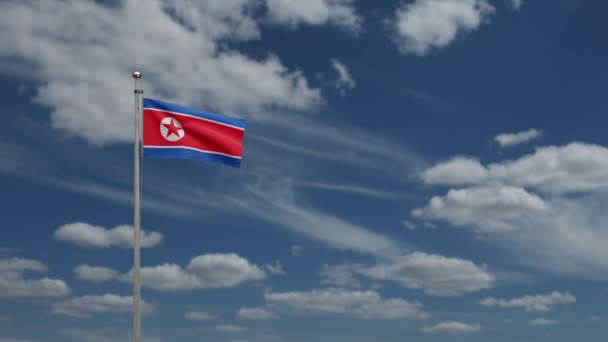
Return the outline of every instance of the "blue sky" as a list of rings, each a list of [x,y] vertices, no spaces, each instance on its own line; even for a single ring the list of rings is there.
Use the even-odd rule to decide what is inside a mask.
[[[206,1],[117,0],[113,1],[7,1],[0,3],[0,96],[4,110],[0,149],[0,181],[3,222],[0,234],[0,342],[51,341],[123,341],[129,338],[131,317],[133,82],[130,73],[140,69],[146,96],[247,119],[242,168],[236,169],[188,160],[144,160],[142,268],[145,341],[492,341],[570,341],[583,335],[587,341],[599,341],[606,335],[608,254],[607,205],[608,156],[606,87],[608,50],[605,1],[459,0],[368,1],[356,0],[252,0]]]

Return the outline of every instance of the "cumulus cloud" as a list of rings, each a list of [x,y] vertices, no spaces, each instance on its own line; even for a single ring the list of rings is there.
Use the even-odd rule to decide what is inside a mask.
[[[574,142],[563,146],[550,146],[538,148],[535,152],[513,160],[483,166],[479,163],[481,177],[473,177],[465,182],[456,176],[462,173],[460,166],[450,161],[440,163],[423,173],[429,183],[446,185],[462,185],[469,182],[468,187],[449,190],[446,196],[434,196],[425,207],[412,211],[412,215],[430,222],[438,220],[483,234],[484,240],[512,251],[514,262],[556,273],[602,279],[608,269],[608,250],[604,247],[608,241],[608,231],[603,223],[608,217],[602,205],[606,199],[604,192],[608,187],[608,148],[596,145]]]
[[[195,106],[204,106],[209,110],[240,114],[249,117],[259,117],[272,107],[300,111],[313,110],[321,101],[320,91],[310,87],[305,77],[298,70],[288,70],[276,56],[270,54],[258,60],[222,46],[221,41],[258,39],[261,34],[255,16],[263,2],[237,1],[199,1],[125,0],[118,6],[106,6],[98,2],[60,1],[12,1],[0,3],[0,31],[5,33],[0,38],[0,57],[12,57],[33,65],[32,71],[39,82],[35,102],[52,109],[51,121],[54,128],[97,144],[132,141],[133,120],[123,112],[132,107],[131,98],[121,95],[129,92],[131,85],[129,79],[135,65],[124,61],[132,61],[144,72],[143,86],[149,96],[159,96]],[[343,27],[358,28],[358,21],[348,1],[319,1],[301,6],[299,1],[268,1],[269,18],[280,24],[293,24],[303,22],[314,24],[332,23]],[[146,19],[134,21],[134,16]]]
[[[40,262],[35,260],[12,257],[14,258],[0,259],[0,272],[16,271],[20,272],[24,271],[43,272],[47,272],[47,266]]]
[[[129,296],[121,296],[113,294],[108,294],[104,295],[88,295],[58,302],[53,305],[52,314],[61,315],[77,318],[89,318],[96,313],[128,313],[132,312],[133,306],[133,298]],[[148,314],[154,311],[154,308],[142,299],[141,304],[142,313]]]
[[[473,292],[492,287],[495,278],[483,268],[476,266],[473,262],[466,260],[417,252],[394,259],[390,262],[381,263],[373,267],[357,269],[357,272],[374,279],[395,281],[407,288],[420,289],[431,295],[442,296],[455,296],[469,292]]]
[[[446,196],[434,196],[424,208],[413,210],[412,215],[416,217],[431,220],[445,220],[455,226],[473,226],[479,231],[486,232],[509,231],[521,228],[521,223],[527,220],[532,221],[539,215],[549,215],[551,210],[548,205],[538,196],[527,192],[525,189],[509,186],[491,186],[485,187],[482,186],[449,191]]]
[[[398,8],[391,22],[393,34],[393,39],[402,54],[412,54],[423,56],[427,54],[433,49],[444,48],[455,40],[458,36],[475,30],[490,18],[495,11],[494,7],[486,0],[417,0],[411,3],[406,3]]]
[[[333,67],[338,74],[338,78],[334,82],[334,87],[343,95],[345,95],[346,91],[353,89],[356,85],[355,81],[348,69],[343,63],[336,59],[333,59],[331,62]]]
[[[501,147],[508,147],[517,145],[525,143],[542,136],[542,131],[534,129],[529,130],[516,133],[505,133],[497,135],[494,139]]]
[[[75,274],[78,279],[83,280],[94,282],[102,282],[119,279],[121,275],[116,271],[112,269],[104,267],[98,267],[86,265],[80,265],[73,270]]]
[[[0,342],[41,342],[38,340],[22,339],[12,338],[8,338],[0,337]]]
[[[608,149],[597,145],[574,142],[563,146],[550,146],[539,148],[533,153],[512,161],[492,164],[484,167],[474,159],[463,160],[458,158],[445,162],[440,163],[426,170],[422,176],[425,181],[431,184],[456,185],[471,184],[477,184],[485,182],[498,182],[515,186],[528,187],[549,194],[562,194],[588,192],[599,192],[608,189]],[[467,177],[466,173],[475,174]]]
[[[433,184],[461,185],[466,184],[473,184],[483,182],[487,177],[487,169],[477,160],[472,158],[462,157],[456,157],[444,162],[440,163],[424,171],[421,177],[426,183]]]
[[[261,280],[266,278],[266,273],[257,266],[252,264],[247,260],[235,254],[206,254],[192,259],[184,270],[177,264],[165,264],[153,267],[145,267],[141,268],[141,272],[142,286],[161,291],[178,291],[211,288],[225,288],[237,286],[243,282]]]
[[[360,31],[362,23],[362,18],[357,13],[353,4],[354,0],[308,0],[304,2],[296,0],[267,0],[268,16],[269,21],[276,24],[287,25],[294,28],[302,24],[312,25],[316,26],[328,24],[336,26],[353,33]]]
[[[530,322],[530,325],[540,326],[555,325],[559,323],[559,321],[557,320],[541,318],[537,319],[535,319]]]
[[[553,310],[554,305],[572,303],[576,302],[576,298],[568,292],[564,292],[564,293],[556,291],[546,295],[526,296],[509,300],[490,298],[485,299],[480,302],[481,305],[486,307],[517,308],[524,309],[529,312],[547,312]]]
[[[190,320],[194,320],[203,321],[213,320],[218,319],[216,315],[204,312],[190,311],[192,312],[188,312],[183,316],[186,318]]]
[[[134,228],[128,225],[122,225],[109,229],[99,226],[95,226],[87,223],[77,222],[60,226],[55,232],[53,237],[57,240],[70,242],[83,247],[109,248],[114,247],[130,248],[133,246]],[[150,232],[143,230],[141,232],[141,241],[140,246],[143,248],[149,248],[157,246],[162,242],[163,238],[162,234],[157,232]]]
[[[64,281],[50,278],[32,279],[26,278],[24,272],[46,272],[48,267],[39,261],[20,258],[9,258],[7,259],[0,259],[0,298],[4,298],[16,300],[25,300],[32,301],[45,300],[65,296],[70,293],[70,289]]]
[[[608,173],[608,149],[602,146],[580,143],[571,143],[564,146],[552,146],[540,148],[534,153],[513,161],[490,165],[489,170],[493,179],[533,188],[546,193],[559,194],[602,191],[608,188],[608,179],[605,178]]]
[[[155,266],[141,267],[140,272],[142,286],[159,291],[182,291],[200,289],[233,287],[249,281],[261,280],[266,278],[266,272],[256,265],[251,264],[248,260],[233,253],[229,254],[207,254],[198,256],[191,259],[185,269],[176,264],[167,263]],[[93,267],[85,265],[77,267],[81,279],[101,282],[102,281],[117,280],[125,282],[131,282],[133,278],[132,270],[125,274],[120,275],[114,270],[103,267]],[[98,270],[102,271],[99,273],[93,273]]]
[[[60,331],[61,335],[75,341],[88,342],[119,342],[131,340],[131,331],[112,327],[113,328],[89,329],[64,329]],[[146,335],[142,336],[142,342],[164,342],[161,338],[153,336],[147,336]]]
[[[241,284],[245,282],[265,279],[268,275],[262,268],[237,255],[233,254],[206,254],[192,258],[185,268],[173,263],[166,263],[155,266],[141,267],[140,271],[141,285],[159,291],[173,292],[211,288],[230,288]],[[83,265],[76,268],[75,272],[80,279],[98,282],[114,280],[126,282],[132,282],[133,277],[132,270],[124,274],[120,274],[116,271],[105,267],[95,267]]]
[[[237,315],[238,318],[252,320],[262,320],[273,319],[277,317],[276,314],[264,308],[243,308],[238,310]]]
[[[382,299],[378,293],[373,291],[354,291],[343,289],[331,289],[315,290],[307,292],[293,292],[271,293],[265,294],[265,298],[268,304],[272,307],[292,309],[298,311],[321,314],[338,314],[351,315],[365,319],[373,320],[377,319],[424,318],[428,316],[421,311],[422,305],[417,302],[413,303],[402,299]]]
[[[451,321],[447,321],[445,322],[441,322],[437,324],[430,326],[423,327],[419,330],[424,333],[431,333],[454,334],[465,334],[478,333],[482,331],[482,326],[478,324],[468,324],[459,322]]]
[[[334,265],[324,264],[320,272],[321,280],[321,284],[344,288],[362,288],[361,283],[353,276],[353,270],[358,266],[346,264],[340,265]]]
[[[203,328],[199,329],[200,331],[207,332],[231,333],[237,333],[246,331],[250,330],[247,327],[238,325],[230,324],[226,324],[228,325],[220,325],[213,327],[207,328]]]

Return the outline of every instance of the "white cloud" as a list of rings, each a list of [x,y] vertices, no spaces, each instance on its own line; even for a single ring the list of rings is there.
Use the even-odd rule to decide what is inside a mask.
[[[0,315],[0,322],[11,322],[12,320],[13,319],[9,316]]]
[[[419,330],[424,333],[431,333],[454,334],[465,334],[478,333],[482,331],[482,326],[478,324],[468,324],[459,322],[451,321],[445,321],[431,326],[423,327]]]
[[[398,255],[403,247],[388,237],[363,227],[356,225],[334,216],[329,215],[311,208],[306,208],[295,203],[293,193],[289,187],[278,187],[274,190],[268,188],[262,189],[248,187],[249,192],[258,200],[245,202],[241,199],[233,198],[233,204],[255,216],[277,224],[313,239],[321,241],[335,248],[380,256]]]
[[[604,277],[608,268],[608,250],[604,247],[608,242],[608,231],[603,223],[608,217],[602,205],[606,200],[605,191],[608,187],[608,149],[601,146],[574,142],[563,146],[551,146],[539,148],[535,152],[516,159],[486,166],[486,176],[476,181],[471,181],[475,186],[449,191],[447,195],[433,197],[426,207],[412,211],[412,215],[429,220],[443,220],[455,226],[473,230],[483,235],[484,241],[508,249],[512,254],[515,263],[561,274],[580,276],[597,279]],[[435,177],[431,182],[439,184],[450,183],[450,168],[456,175],[461,171],[456,167],[451,167],[449,162],[440,164],[432,168],[444,167],[443,177]]]
[[[540,148],[533,154],[525,156],[517,160],[488,166],[493,179],[533,188],[546,193],[558,194],[602,191],[608,187],[608,150],[602,146],[580,143],[571,143],[564,146],[552,146]]]
[[[302,255],[304,249],[302,246],[296,245],[292,245],[290,248],[290,252],[292,256],[298,256]]]
[[[184,270],[177,264],[164,264],[153,267],[142,267],[141,272],[142,286],[161,291],[179,291],[212,288],[226,288],[233,287],[245,282],[266,279],[266,273],[257,266],[252,264],[247,260],[235,254],[206,254],[192,259]],[[131,281],[130,273],[126,280]]]
[[[423,178],[427,183],[451,185],[476,184],[487,182],[501,182],[505,184],[532,188],[547,194],[562,194],[588,192],[600,192],[608,189],[608,148],[596,145],[575,142],[562,146],[551,146],[539,148],[533,153],[512,161],[492,164],[485,167],[474,159],[463,160],[458,158],[436,165],[426,170],[423,174]],[[466,176],[469,172],[472,176]]]
[[[455,226],[472,226],[479,231],[486,232],[495,232],[515,230],[521,227],[521,223],[527,220],[531,221],[540,215],[549,215],[551,211],[550,207],[539,197],[526,191],[525,189],[508,186],[490,186],[488,187],[475,187],[449,191],[446,196],[435,196],[430,200],[428,205],[421,209],[417,209],[412,212],[412,216],[430,220],[445,220]]]
[[[250,330],[246,327],[238,325],[229,324],[227,325],[220,325],[210,328],[206,328],[200,329],[203,331],[210,332],[231,333],[237,333],[246,331]]]
[[[130,313],[133,309],[133,297],[127,296],[121,296],[113,294],[108,294],[104,295],[88,295],[58,302],[53,305],[52,312],[54,314],[67,316],[77,318],[89,318],[96,313]],[[154,308],[142,299],[141,304],[142,313],[148,314],[154,311]]]
[[[590,318],[592,321],[596,321],[600,320],[600,317],[599,316],[593,316]]]
[[[338,192],[374,198],[387,199],[403,198],[408,196],[407,194],[388,191],[358,185],[334,183],[312,182],[298,182],[294,184],[300,187],[302,187]]]
[[[132,339],[131,331],[115,328],[92,329],[65,329],[60,331],[61,335],[65,336],[71,340],[83,342],[119,342],[128,341]],[[144,336],[142,336],[142,342],[163,342],[163,339],[153,336]]]
[[[246,282],[265,279],[267,275],[263,269],[236,254],[206,254],[192,258],[187,266],[183,268],[179,265],[171,263],[166,263],[155,266],[140,267],[140,277],[142,286],[156,290],[172,292],[213,288],[230,288]],[[108,268],[84,265],[78,267],[75,271],[80,279],[100,282],[114,280],[125,282],[132,282],[133,276],[132,270],[124,274],[120,274],[116,271]]]
[[[285,308],[312,313],[325,314],[339,314],[352,315],[366,319],[426,318],[428,316],[421,309],[422,305],[419,303],[414,303],[401,299],[390,299],[384,300],[377,292],[371,291],[354,291],[343,289],[326,289],[322,290],[313,290],[309,292],[296,292],[266,293],[265,298],[270,307]]]
[[[476,159],[464,157],[456,157],[444,162],[440,163],[424,171],[422,178],[426,183],[433,184],[461,185],[466,184],[473,184],[483,182],[487,177],[487,171],[483,165]]]
[[[21,274],[13,272],[2,272],[0,275],[0,298],[5,298],[23,300],[32,300],[47,299],[66,296],[70,293],[70,290],[66,283],[61,280],[46,278],[35,280],[24,279]]]
[[[24,339],[10,338],[6,338],[0,337],[0,342],[41,342],[37,340]]]
[[[269,274],[276,275],[285,275],[287,274],[284,270],[280,261],[276,261],[276,264],[274,265],[270,264],[266,264],[265,263],[264,268]]]
[[[559,321],[557,320],[541,318],[537,319],[535,319],[530,322],[531,325],[540,326],[555,325],[559,323]]]
[[[394,259],[390,262],[381,263],[375,266],[367,268],[359,268],[357,272],[377,280],[388,280],[395,281],[407,288],[421,289],[427,293],[438,296],[455,296],[469,292],[473,292],[492,287],[495,278],[484,269],[477,266],[470,261],[456,258],[450,258],[438,255],[433,255],[417,252]]]
[[[314,25],[316,26],[321,25],[330,24],[354,33],[360,31],[362,22],[362,18],[357,14],[353,4],[354,0],[308,0],[304,2],[297,0],[267,0],[268,14],[268,18],[270,22],[290,26],[294,28],[301,24]]]
[[[534,129],[529,130],[516,133],[505,133],[497,135],[494,139],[501,147],[509,147],[528,142],[534,139],[538,138],[542,136],[542,131]]]
[[[524,0],[508,0],[509,4],[511,5],[513,9],[518,10],[523,6],[524,2]]]
[[[15,271],[21,272],[25,271],[42,272],[47,272],[47,266],[40,262],[35,260],[12,257],[14,258],[0,259],[0,272]]]
[[[353,89],[356,85],[356,83],[348,69],[343,63],[336,59],[332,59],[331,63],[333,67],[336,71],[338,73],[338,77],[334,83],[335,88],[343,95],[345,95],[346,91]]]
[[[408,230],[413,231],[417,229],[417,225],[412,222],[408,220],[402,220],[402,223]]]
[[[417,0],[412,3],[407,3],[398,8],[394,18],[391,23],[395,42],[402,54],[415,54],[421,56],[428,54],[433,49],[445,48],[460,35],[476,30],[482,23],[487,22],[496,9],[486,0]]]
[[[99,226],[95,226],[87,223],[78,222],[62,225],[54,232],[54,238],[61,241],[71,242],[80,246],[87,247],[107,248],[114,247],[130,248],[133,246],[134,228],[128,225],[122,225],[109,229]],[[141,241],[140,246],[143,248],[149,248],[157,246],[162,242],[163,238],[162,234],[157,232],[150,232],[143,230],[141,232]]]
[[[194,320],[205,321],[218,319],[216,315],[204,312],[190,311],[192,312],[188,312],[183,316],[186,318],[192,320]]]
[[[119,279],[120,275],[117,271],[104,267],[98,267],[86,265],[80,265],[73,270],[77,278],[81,280],[85,280],[95,282],[102,282]]]
[[[236,1],[197,1],[125,0],[118,6],[105,6],[97,2],[0,2],[0,30],[5,33],[0,38],[0,57],[11,56],[34,65],[33,71],[40,83],[35,99],[37,103],[52,109],[51,120],[54,128],[97,144],[128,142],[132,139],[133,119],[128,115],[124,115],[125,110],[132,107],[132,98],[123,95],[129,93],[132,85],[129,77],[136,66],[144,73],[143,86],[149,96],[158,96],[194,106],[204,105],[207,109],[251,117],[260,115],[271,108],[279,108],[304,111],[314,109],[321,101],[320,90],[311,88],[301,72],[288,70],[276,56],[270,55],[257,61],[236,51],[220,47],[220,41],[257,39],[260,35],[254,14],[262,2]],[[273,1],[269,8],[269,16],[280,22],[298,23],[301,17],[313,24],[332,23],[355,29],[358,25],[349,3],[342,1],[316,1],[315,4],[326,5],[320,14],[315,11],[307,15],[314,6],[303,6],[307,13],[288,11],[294,7],[286,1]],[[133,20],[134,14],[147,20]]]
[[[237,317],[242,319],[257,320],[262,320],[273,319],[277,317],[275,313],[263,308],[243,308],[238,310]]]
[[[509,300],[490,298],[485,299],[479,303],[486,307],[515,308],[519,308],[524,309],[529,312],[547,312],[553,310],[553,307],[558,304],[567,304],[576,302],[576,298],[568,292],[563,293],[561,292],[552,292],[552,293],[545,295],[526,296]]]
[[[20,258],[9,258],[7,259],[0,259],[0,298],[5,298],[17,300],[33,300],[31,301],[43,300],[65,296],[70,293],[70,289],[64,281],[50,278],[44,278],[32,280],[25,277],[24,272],[46,272],[48,267],[39,261]]]
[[[353,275],[353,269],[357,266],[348,264],[338,265],[332,265],[324,264],[322,269],[319,273],[321,277],[321,284],[328,285],[345,288],[362,288],[361,284]]]

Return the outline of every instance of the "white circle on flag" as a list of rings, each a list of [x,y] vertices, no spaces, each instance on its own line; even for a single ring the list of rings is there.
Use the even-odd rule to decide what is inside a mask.
[[[160,127],[160,131],[162,136],[168,141],[173,142],[180,140],[185,136],[185,132],[181,124],[177,119],[170,117],[165,117],[161,122]]]

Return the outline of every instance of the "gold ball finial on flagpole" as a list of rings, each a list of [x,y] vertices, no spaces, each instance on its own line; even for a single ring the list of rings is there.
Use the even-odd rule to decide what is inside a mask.
[[[132,76],[134,77],[132,78],[139,79],[143,76],[142,75],[141,72],[137,71],[135,71]]]

